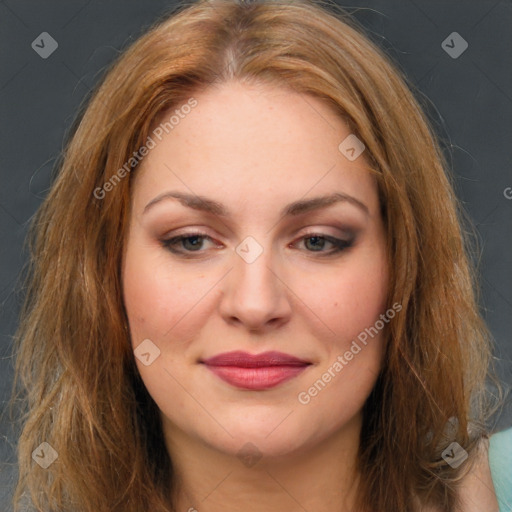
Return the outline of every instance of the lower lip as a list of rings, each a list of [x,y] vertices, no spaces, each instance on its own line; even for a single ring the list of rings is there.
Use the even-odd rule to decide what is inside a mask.
[[[308,365],[300,366],[274,366],[258,368],[250,368],[206,365],[206,367],[221,379],[230,384],[241,389],[256,390],[263,390],[272,388],[295,377],[304,371]]]

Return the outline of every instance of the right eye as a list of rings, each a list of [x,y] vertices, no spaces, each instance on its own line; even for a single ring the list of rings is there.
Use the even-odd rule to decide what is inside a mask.
[[[211,237],[204,233],[198,232],[194,232],[192,233],[185,233],[178,236],[167,239],[161,241],[162,245],[171,252],[175,254],[182,255],[185,257],[191,257],[190,253],[202,253],[201,249],[205,240],[214,241]]]

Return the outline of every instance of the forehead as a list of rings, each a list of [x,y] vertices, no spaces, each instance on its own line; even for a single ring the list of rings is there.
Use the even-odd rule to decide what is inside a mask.
[[[368,170],[363,154],[352,162],[339,149],[340,144],[351,135],[349,127],[331,107],[316,97],[269,85],[247,85],[232,81],[194,95],[195,107],[181,110],[179,104],[163,114],[150,135],[155,143],[135,173],[135,201],[146,203],[156,195],[170,189],[212,197],[228,203],[243,205],[252,211],[295,200],[308,194],[316,195],[335,192],[343,192],[365,201],[371,211],[377,209],[377,195],[374,180]]]

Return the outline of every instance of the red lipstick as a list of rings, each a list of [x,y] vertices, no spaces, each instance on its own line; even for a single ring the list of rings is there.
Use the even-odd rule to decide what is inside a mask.
[[[236,387],[251,390],[262,390],[272,388],[296,376],[306,369],[311,363],[293,356],[279,352],[271,351],[255,355],[241,351],[234,351],[221,354],[201,361],[207,368],[224,381]]]

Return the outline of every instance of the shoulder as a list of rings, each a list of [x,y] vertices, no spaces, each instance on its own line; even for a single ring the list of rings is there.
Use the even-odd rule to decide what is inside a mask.
[[[462,507],[456,512],[499,512],[499,508],[493,481],[493,476],[491,472],[489,456],[490,452],[490,442],[488,438],[483,438],[475,450],[474,457],[470,471],[466,474],[461,482],[459,490]]]
[[[507,429],[496,433],[490,437],[489,450],[489,457],[488,455],[490,469],[495,490],[500,507],[502,511],[512,510],[512,428]]]
[[[465,475],[460,483],[459,492],[462,506],[455,511],[457,512],[505,512],[512,511],[512,428],[494,434],[487,438],[483,438],[475,450],[470,471]],[[421,508],[421,512],[439,512],[439,510],[433,509]]]

